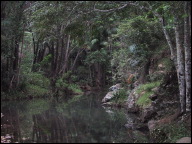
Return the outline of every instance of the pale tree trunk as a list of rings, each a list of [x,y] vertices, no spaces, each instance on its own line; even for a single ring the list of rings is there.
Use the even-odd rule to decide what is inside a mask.
[[[191,44],[190,46],[191,42],[190,35],[189,31],[190,33],[189,22],[189,16],[184,18],[184,40],[185,56],[185,71],[186,87],[186,112],[191,111]],[[188,5],[188,2],[185,2],[184,7],[185,14],[189,14],[190,13]]]
[[[184,54],[182,45],[182,41],[181,32],[182,28],[180,26],[179,21],[176,15],[175,18],[175,35],[176,41],[177,57],[177,72],[179,88],[180,96],[181,112],[182,113],[184,113],[186,109],[185,87],[185,75],[184,58]]]
[[[60,71],[59,70],[59,74],[64,73],[66,72],[68,64],[69,52],[70,47],[70,43],[71,39],[70,41],[70,35],[68,35],[67,44],[65,54],[64,60],[64,64]]]

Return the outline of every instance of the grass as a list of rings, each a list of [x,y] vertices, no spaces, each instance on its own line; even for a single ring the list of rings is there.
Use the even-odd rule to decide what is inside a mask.
[[[149,99],[149,96],[153,95],[155,93],[151,90],[154,88],[159,86],[160,85],[160,81],[155,81],[157,82],[153,82],[141,85],[136,91],[136,94],[137,92],[140,96],[138,100],[137,99],[136,104],[142,107],[145,107],[152,103],[151,99]]]
[[[142,107],[148,106],[152,101],[151,100],[150,98],[149,100],[149,95],[150,97],[153,93],[154,95],[154,92],[146,92],[137,100],[136,104]]]

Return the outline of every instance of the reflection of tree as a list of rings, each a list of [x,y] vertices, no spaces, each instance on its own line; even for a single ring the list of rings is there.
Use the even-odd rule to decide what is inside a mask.
[[[121,113],[119,114],[115,112],[115,114],[113,118],[109,116],[105,111],[100,105],[100,103],[97,103],[95,100],[91,99],[89,100],[84,100],[80,102],[72,103],[66,107],[66,105],[61,103],[57,104],[57,108],[53,108],[43,113],[39,114],[33,115],[34,128],[33,129],[33,138],[32,138],[34,142],[39,142],[68,143],[101,142],[110,142],[114,141],[115,136],[117,137],[121,135],[120,131],[125,132],[125,128],[122,128],[126,121],[125,115]],[[61,107],[64,106],[65,105],[65,107]]]
[[[4,112],[4,117],[2,117],[1,122],[2,127],[1,128],[1,135],[5,135],[8,134],[12,136],[11,142],[22,142],[20,127],[19,114],[19,113],[18,109],[8,109],[5,111],[1,110]]]
[[[31,101],[24,104],[17,105],[17,106],[13,104],[9,105],[10,110],[5,112],[2,111],[5,116],[7,112],[7,116],[4,120],[5,123],[7,119],[10,121],[4,124],[10,124],[9,133],[15,135],[15,141],[22,142],[26,142],[53,143],[77,143],[110,142],[127,142],[124,140],[122,140],[123,137],[127,139],[128,138],[122,134],[127,134],[124,128],[124,124],[126,123],[126,119],[124,113],[119,113],[119,111],[114,111],[114,116],[109,116],[101,106],[99,101],[90,96],[91,97],[72,102],[66,105],[66,103],[61,101],[56,103],[51,102],[35,101]],[[26,138],[30,137],[30,139],[24,140],[24,136]],[[120,139],[117,141],[118,137]]]

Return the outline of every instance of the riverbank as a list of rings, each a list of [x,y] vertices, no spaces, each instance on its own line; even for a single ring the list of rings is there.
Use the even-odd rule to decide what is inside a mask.
[[[142,126],[141,128],[148,129],[150,134],[150,141],[154,143],[174,143],[178,141],[184,137],[191,137],[191,113],[181,114],[179,109],[180,105],[178,92],[178,88],[176,87],[177,83],[175,75],[171,75],[160,83],[158,82],[147,83],[142,85],[140,85],[131,90],[127,95],[128,98],[122,103],[117,103],[114,100],[116,95],[114,95],[109,91],[103,99],[103,105],[111,107],[122,107],[126,109],[128,113],[138,113],[138,120],[143,123],[146,127]],[[132,125],[127,125],[127,129],[132,128]],[[134,124],[137,125],[137,123]],[[116,85],[112,86],[113,87]]]

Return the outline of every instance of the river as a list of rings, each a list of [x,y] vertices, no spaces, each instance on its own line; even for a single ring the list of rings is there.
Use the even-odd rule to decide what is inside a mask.
[[[9,142],[16,142],[23,143],[21,142],[40,143],[125,143],[142,142],[146,142],[146,139],[141,137],[143,134],[138,131],[133,131],[126,128],[124,124],[134,121],[134,116],[127,113],[125,109],[113,109],[107,108],[102,106],[101,100],[106,93],[91,93],[80,96],[78,96],[74,99],[72,99],[67,102],[62,97],[56,98],[42,98],[29,100],[11,101],[5,101],[1,102],[1,113],[4,115],[1,119],[1,135],[9,139]]]

